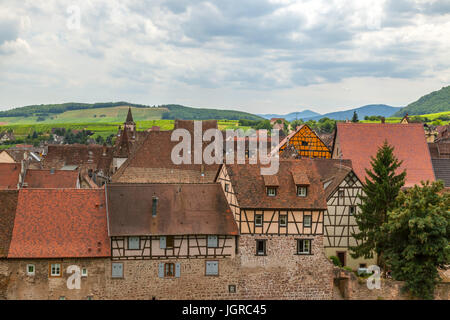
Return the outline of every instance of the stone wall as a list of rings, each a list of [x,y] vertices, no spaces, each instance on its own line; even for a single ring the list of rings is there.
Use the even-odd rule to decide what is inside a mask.
[[[239,240],[239,252],[234,258],[141,260],[112,261],[108,258],[100,259],[68,259],[50,260],[46,259],[8,260],[0,264],[0,275],[5,280],[4,299],[58,299],[62,297],[69,299],[86,299],[90,296],[94,299],[332,299],[333,281],[332,264],[325,258],[322,245],[322,236],[306,237],[312,240],[312,255],[296,255],[297,236],[262,236],[242,235]],[[81,289],[67,289],[67,279],[72,275],[67,273],[67,268],[71,265],[76,265],[81,268],[86,267],[89,275],[81,278]],[[180,277],[160,278],[158,274],[159,263],[180,263]],[[219,260],[219,276],[207,276],[205,263],[209,260]],[[256,256],[256,239],[267,239],[267,256]],[[124,278],[112,278],[112,262],[123,262]],[[62,276],[57,278],[49,277],[49,266],[52,262],[62,264]],[[34,264],[36,269],[34,276],[27,276],[26,271],[27,264]],[[236,286],[236,292],[229,292],[229,285]]]
[[[342,296],[347,299],[352,300],[407,300],[412,298],[408,293],[402,293],[401,290],[404,282],[397,281],[390,279],[381,279],[380,289],[368,289],[366,280],[360,279],[352,272],[350,272],[343,270],[335,269],[335,276],[341,280],[335,281],[335,285],[341,290],[334,291],[333,299],[340,299]],[[450,283],[440,283],[435,290],[435,300],[450,300]]]

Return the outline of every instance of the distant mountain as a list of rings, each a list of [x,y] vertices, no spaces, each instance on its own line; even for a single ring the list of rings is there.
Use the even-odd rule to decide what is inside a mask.
[[[439,90],[423,96],[418,100],[410,104],[396,113],[395,116],[403,116],[407,113],[410,115],[419,115],[442,112],[450,111],[450,85]]]
[[[298,119],[308,119],[316,116],[320,116],[320,113],[315,112],[310,110],[303,110],[305,111],[297,112],[293,112],[285,115],[275,114],[259,114],[257,115],[266,119],[277,118],[283,118],[287,120],[288,121],[292,121]]]
[[[394,107],[386,105],[380,104],[376,104],[372,105],[368,105],[361,107],[344,111],[334,112],[310,118],[303,120],[319,120],[326,117],[331,119],[338,120],[351,120],[355,111],[357,113],[359,120],[363,120],[365,116],[378,116],[389,117],[393,115],[393,114],[401,109],[401,107]]]
[[[160,106],[168,109],[169,111],[162,114],[162,119],[170,119],[193,120],[207,120],[211,119],[222,120],[239,120],[243,119],[248,120],[263,120],[263,118],[259,116],[252,114],[240,111],[228,110],[216,109],[196,108],[188,107],[180,105],[174,105],[166,105]]]

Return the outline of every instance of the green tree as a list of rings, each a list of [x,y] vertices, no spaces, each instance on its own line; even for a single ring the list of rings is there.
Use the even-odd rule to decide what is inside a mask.
[[[354,123],[358,122],[359,121],[358,116],[356,111],[355,110],[351,121]]]
[[[368,258],[372,258],[374,251],[377,255],[377,263],[381,268],[384,264],[383,252],[385,248],[385,236],[381,230],[382,225],[387,221],[387,212],[396,206],[396,198],[405,182],[406,171],[396,174],[397,169],[401,166],[402,162],[397,159],[394,154],[394,148],[385,141],[383,145],[379,148],[375,157],[371,157],[371,170],[366,169],[367,176],[363,188],[363,195],[360,196],[361,201],[360,212],[355,215],[355,219],[359,229],[359,233],[353,235],[361,244],[350,248],[352,257],[355,258],[361,257]]]
[[[413,296],[424,299],[432,299],[435,286],[440,280],[437,268],[450,263],[450,247],[448,239],[450,238],[450,193],[441,194],[444,184],[440,181],[431,183],[422,183],[422,187],[416,186],[406,192],[400,192],[398,199],[398,206],[388,213],[388,221],[383,225],[382,230],[387,236],[387,248],[385,252],[385,257],[387,264],[391,269],[393,278],[397,280],[405,281],[404,289],[409,291]]]

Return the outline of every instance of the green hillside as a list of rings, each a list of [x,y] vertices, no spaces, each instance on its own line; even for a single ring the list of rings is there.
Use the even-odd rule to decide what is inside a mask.
[[[450,85],[439,90],[426,95],[422,97],[418,100],[410,104],[396,113],[394,116],[402,117],[407,113],[410,115],[421,115],[435,113],[450,111]]]
[[[166,105],[154,107],[132,104],[124,102],[118,102],[116,103],[100,103],[92,104],[70,103],[55,105],[36,105],[23,107],[5,111],[0,111],[0,125],[24,124],[89,123],[108,123],[123,122],[126,116],[129,107],[132,108],[133,117],[135,121],[146,121],[163,119],[168,120],[178,119],[201,120],[215,119],[220,120],[237,120],[241,119],[260,120],[263,118],[247,113],[238,111],[210,109],[201,109],[188,107],[177,105]]]

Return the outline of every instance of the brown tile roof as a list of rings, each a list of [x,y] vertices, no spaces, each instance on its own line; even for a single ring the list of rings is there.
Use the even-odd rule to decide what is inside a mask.
[[[141,235],[191,235],[195,234],[238,235],[238,230],[229,206],[220,184],[107,184],[107,201],[109,228],[109,236]],[[156,217],[152,217],[152,205],[154,196],[158,198]]]
[[[17,163],[0,163],[0,190],[5,189],[17,189],[17,185],[19,181],[19,176],[21,169],[21,164]]]
[[[371,169],[370,162],[371,156],[375,156],[380,146],[387,140],[390,145],[394,146],[394,153],[398,159],[404,161],[399,170],[406,169],[407,173],[405,187],[409,187],[427,180],[434,181],[435,179],[430,156],[422,124],[382,124],[378,123],[374,124],[352,123],[337,123],[337,127],[336,144],[339,144],[343,159],[348,159],[352,160],[353,168],[355,172],[362,181],[365,181],[366,174],[365,169]]]
[[[443,181],[445,187],[450,187],[450,159],[432,159],[433,168],[435,173],[436,179],[439,179]]]
[[[352,170],[352,164],[351,160],[327,159],[313,159],[313,162],[316,169],[321,178],[323,184],[330,182],[325,189],[325,192],[327,199],[333,194],[335,190],[344,179]]]
[[[294,182],[295,185],[306,186],[310,185],[310,182],[308,177],[305,172],[301,172],[293,171],[292,174]]]
[[[27,188],[76,188],[79,174],[78,171],[66,170],[55,170],[52,174],[51,170],[38,170],[30,169],[26,171],[25,178],[25,183],[27,183]]]
[[[438,158],[445,159],[449,159],[450,157],[450,143],[448,142],[437,142],[433,143],[428,143],[428,145],[430,153],[432,159],[440,159]]]
[[[174,123],[174,129],[185,129],[193,133],[194,131],[194,121],[192,120],[180,120],[176,119]],[[211,129],[218,129],[218,124],[217,120],[203,120],[202,123],[202,132],[204,133],[206,130]]]
[[[96,170],[103,170],[103,172],[109,172],[113,154],[113,147],[106,147],[106,154],[103,156],[103,146],[94,144],[88,145],[74,144],[72,145],[49,145],[47,154],[43,161],[43,168],[48,169],[53,168],[60,169],[65,165],[77,165],[86,168]]]
[[[276,186],[277,187],[279,186],[279,182],[278,177],[277,175],[263,175],[264,186],[265,185],[267,187],[272,187]]]
[[[263,177],[261,174],[261,164],[226,164],[226,169],[230,177],[240,207],[245,208],[266,208],[289,209],[320,209],[325,210],[327,207],[325,196],[320,178],[313,165],[311,159],[285,160],[280,160],[278,173],[276,174],[279,184],[277,195],[273,197],[267,195]],[[300,174],[305,174],[310,182],[308,190],[307,197],[298,197],[296,187],[294,180],[294,176]]]
[[[139,147],[125,162],[112,177],[112,182],[135,183],[135,182],[156,183],[212,183],[220,165],[193,164],[194,156],[194,152],[191,153],[191,164],[182,164],[178,165],[172,162],[171,155],[173,148],[181,142],[171,140],[172,131],[149,131],[146,139]],[[173,174],[162,176],[160,172],[175,172]],[[184,120],[180,125],[188,127]],[[209,126],[203,125],[203,130]],[[203,148],[210,143],[204,143]]]
[[[2,190],[0,193],[0,258],[3,258],[7,257],[8,252],[12,235],[17,204],[18,194],[18,190]]]
[[[105,189],[20,189],[14,227],[8,258],[39,258],[104,257],[110,256],[110,244],[107,232],[107,224],[105,198]]]

